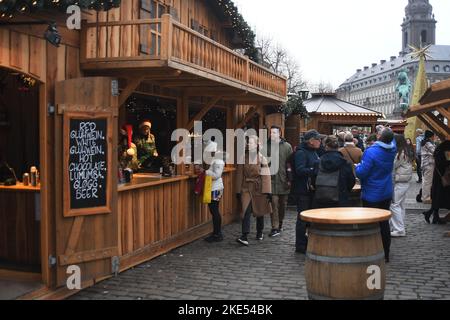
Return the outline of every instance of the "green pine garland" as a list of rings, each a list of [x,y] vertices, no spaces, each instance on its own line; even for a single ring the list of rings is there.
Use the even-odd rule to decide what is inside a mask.
[[[77,5],[84,9],[92,9],[100,11],[106,11],[110,9],[119,7],[121,3],[121,0],[51,0],[0,0],[0,17],[5,18],[11,18],[18,14],[29,12],[35,12],[44,9],[57,9],[63,11],[65,11],[69,5]]]
[[[110,9],[119,7],[121,3],[121,0],[0,0],[0,17],[5,18],[11,18],[18,14],[29,12],[35,12],[44,9],[58,9],[62,11],[65,11],[67,7],[74,4],[79,6],[84,9],[92,9],[100,11],[106,11]],[[256,61],[258,58],[258,53],[255,44],[256,36],[248,24],[238,10],[232,0],[216,0],[218,4],[223,11],[226,17],[230,19],[233,27],[236,31],[239,37],[243,40],[245,53],[251,59]]]
[[[233,27],[236,31],[239,37],[243,40],[244,44],[245,54],[255,61],[258,59],[258,54],[257,50],[255,46],[256,36],[248,24],[240,13],[235,5],[232,0],[216,0],[219,5],[222,9],[226,17],[230,19]]]

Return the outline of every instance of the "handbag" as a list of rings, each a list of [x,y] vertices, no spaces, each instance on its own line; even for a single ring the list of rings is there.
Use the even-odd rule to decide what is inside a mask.
[[[203,203],[206,204],[210,204],[212,201],[212,195],[211,197],[212,189],[212,177],[210,176],[205,176],[204,182],[203,195]]]
[[[449,187],[450,185],[450,167],[447,166],[446,169],[442,175],[441,174],[438,169],[437,171],[438,173],[441,178],[441,180],[443,187]]]
[[[196,181],[195,187],[194,189],[194,193],[197,195],[201,195],[203,191],[205,182],[205,174],[203,173],[199,175]]]

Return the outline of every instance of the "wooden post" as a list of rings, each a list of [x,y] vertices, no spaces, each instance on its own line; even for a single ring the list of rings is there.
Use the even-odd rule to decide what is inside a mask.
[[[259,116],[259,130],[260,130],[264,129],[265,121],[265,113],[264,106],[262,105],[258,105],[257,108]]]
[[[244,82],[248,84],[250,84],[250,60],[248,56],[246,56],[245,59],[244,76]]]
[[[172,39],[173,27],[170,14],[163,14],[161,20],[161,25],[162,23],[161,30],[161,59],[169,61],[172,55]]]
[[[82,64],[86,62],[87,58],[87,31],[88,33],[87,26],[87,22],[86,20],[82,20],[81,24],[80,43],[80,64]]]
[[[184,95],[183,93],[182,97],[177,99],[177,129],[185,128],[188,119],[189,113],[189,105],[188,98],[185,93]],[[186,174],[186,170],[184,162],[183,163],[177,166],[177,175],[184,175]],[[181,155],[184,156],[186,155]]]

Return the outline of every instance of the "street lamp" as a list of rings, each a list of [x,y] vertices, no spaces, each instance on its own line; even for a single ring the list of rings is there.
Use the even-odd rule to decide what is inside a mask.
[[[309,96],[309,93],[311,93],[307,90],[302,90],[298,92],[300,93],[299,94],[303,101],[308,100]]]

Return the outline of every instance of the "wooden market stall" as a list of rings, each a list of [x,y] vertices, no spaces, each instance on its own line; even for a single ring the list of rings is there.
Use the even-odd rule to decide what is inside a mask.
[[[314,129],[318,130],[321,134],[328,135],[335,134],[342,130],[349,131],[353,126],[357,126],[361,130],[369,133],[375,131],[378,119],[384,116],[379,113],[363,107],[338,99],[334,93],[319,93],[312,94],[312,98],[303,102],[308,112],[308,118],[302,118],[298,115],[294,115],[288,118],[286,122],[286,135],[289,142],[295,146],[299,144],[299,138],[301,134],[309,130]]]
[[[68,266],[80,266],[83,288],[206,235],[212,230],[208,209],[193,192],[196,178],[190,165],[179,165],[173,177],[163,177],[158,173],[140,173],[130,183],[118,184],[118,129],[127,122],[135,126],[145,117],[152,116],[156,128],[153,132],[163,156],[171,155],[166,131],[182,128],[192,132],[195,121],[205,120],[206,128],[219,126],[220,130],[241,128],[253,122],[260,128],[264,127],[266,106],[281,104],[286,100],[286,80],[233,50],[244,47],[246,39],[232,24],[220,1],[182,0],[131,0],[107,11],[83,11],[82,30],[67,30],[66,15],[49,9],[0,20],[0,72],[11,83],[26,77],[32,103],[22,102],[30,107],[21,111],[21,117],[35,124],[33,131],[28,131],[22,136],[34,138],[39,148],[32,149],[33,143],[26,141],[11,147],[9,143],[20,125],[11,112],[19,102],[11,96],[13,90],[2,89],[0,103],[0,159],[12,164],[17,174],[18,184],[14,186],[0,186],[0,279],[31,279],[41,284],[41,288],[21,298],[61,298],[76,292],[67,289]],[[228,165],[224,173],[225,195],[220,207],[226,223],[236,220],[238,212],[233,190],[234,168]],[[43,37],[48,25],[34,25],[38,21],[55,21],[62,41],[58,48]],[[38,166],[42,182],[33,188],[22,185],[22,176],[32,166]],[[35,149],[33,154],[22,159],[12,154]],[[7,228],[16,228],[19,233],[3,232]]]
[[[442,141],[449,140],[450,136],[450,79],[448,80],[442,81],[432,85],[425,93],[420,100],[418,105],[411,106],[407,114],[407,118],[417,117],[431,130],[437,134]],[[445,220],[450,221],[450,214],[448,214]],[[450,230],[446,235],[450,237]]]
[[[407,120],[402,120],[404,119],[398,120],[391,120],[385,119],[381,119],[377,122],[381,125],[391,128],[394,133],[399,134],[404,134],[407,126]]]

